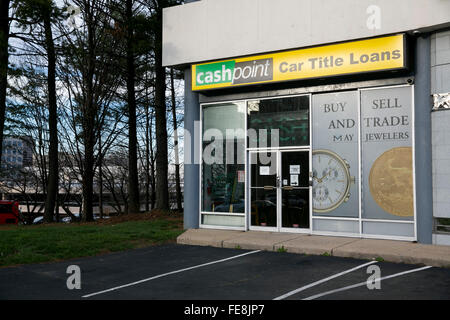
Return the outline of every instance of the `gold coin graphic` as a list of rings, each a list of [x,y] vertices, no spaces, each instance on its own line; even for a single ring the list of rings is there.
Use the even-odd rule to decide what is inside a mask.
[[[404,217],[413,216],[414,209],[413,204],[413,184],[412,161],[412,147],[396,147],[385,152],[375,160],[370,171],[369,178],[369,186],[371,195],[377,204],[384,210],[390,214]]]

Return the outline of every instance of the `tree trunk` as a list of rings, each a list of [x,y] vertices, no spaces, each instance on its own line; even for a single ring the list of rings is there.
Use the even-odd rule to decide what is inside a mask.
[[[129,163],[128,186],[129,199],[128,197],[129,206],[128,204],[129,213],[140,213],[139,192],[139,186],[137,162],[137,143],[136,120],[135,80],[135,73],[133,39],[133,34],[134,30],[132,21],[133,17],[132,6],[134,1],[130,0],[126,0],[126,5],[127,31],[127,88],[128,94],[129,136]]]
[[[10,0],[0,0],[0,166],[1,162],[3,136],[6,108],[7,81],[8,67],[8,50],[9,28],[9,6]]]
[[[44,19],[45,39],[48,62],[48,92],[49,114],[49,172],[47,188],[47,194],[45,204],[44,218],[45,222],[52,222],[54,219],[55,206],[58,189],[58,143],[57,120],[57,113],[56,90],[55,80],[56,74],[56,62],[55,51],[51,27],[51,6],[43,8],[44,14]]]
[[[90,7],[86,7],[87,17],[86,21],[88,35],[87,56],[87,72],[84,81],[86,85],[86,99],[83,106],[83,132],[84,154],[84,159],[82,177],[82,221],[93,221],[93,194],[94,168],[95,124],[95,119],[97,112],[97,107],[94,103],[94,98],[93,85],[95,69],[95,51],[93,17]]]
[[[176,194],[177,210],[182,212],[182,199],[180,181],[180,168],[179,161],[178,138],[177,128],[176,107],[175,91],[174,82],[174,72],[172,67],[170,73],[171,91],[172,113],[173,120],[174,140],[175,165]]]
[[[150,120],[150,124],[149,137],[150,142],[149,146],[150,150],[150,177],[149,177],[151,188],[151,209],[155,208],[156,197],[156,193],[155,172],[155,159],[153,145],[151,141],[153,140],[152,136],[153,116]]]
[[[148,87],[147,84],[145,89],[146,93],[147,101],[145,109],[145,133],[146,131],[145,137],[146,151],[145,153],[146,157],[145,162],[146,160],[145,171],[146,175],[145,184],[145,211],[148,212],[150,211],[150,143],[151,135],[150,120],[150,116],[149,112],[150,106],[148,99]]]
[[[93,192],[94,170],[94,155],[93,157],[94,148],[93,139],[87,134],[88,137],[85,138],[85,152],[84,167],[82,179],[82,198],[83,196],[82,205],[82,221],[93,221]]]
[[[57,192],[55,202],[55,213],[54,211],[55,216],[55,220],[56,222],[60,222],[60,215],[59,208],[60,200],[60,196],[59,192]],[[57,188],[58,190],[59,186],[59,184]]]
[[[162,65],[162,6],[157,8],[156,18],[157,16],[157,23],[155,51],[155,101],[156,133],[157,140],[156,141],[157,152],[156,157],[156,209],[169,210],[168,181],[168,157],[166,117],[166,105],[165,101],[166,79],[166,73],[165,69]]]
[[[151,208],[152,210],[155,208],[156,204],[156,180],[155,175],[156,177],[155,168],[155,162],[153,159],[151,167]]]
[[[99,189],[99,211],[100,219],[103,219],[103,172],[102,167],[103,163],[102,150],[102,146],[101,131],[99,134],[99,165],[98,163],[99,173],[98,183]]]

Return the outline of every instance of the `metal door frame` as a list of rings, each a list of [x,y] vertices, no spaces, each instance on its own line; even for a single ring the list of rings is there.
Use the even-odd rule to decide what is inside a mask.
[[[309,228],[283,228],[282,225],[282,202],[281,204],[282,199],[281,188],[278,188],[280,193],[279,195],[280,205],[280,210],[277,214],[279,219],[279,232],[300,233],[306,233],[310,234],[312,229],[312,169],[312,156],[311,147],[309,146],[307,147],[298,147],[286,150],[280,150],[279,153],[279,164],[278,162],[279,171],[278,173],[280,177],[282,177],[281,166],[282,157],[282,153],[287,152],[308,152],[308,166],[309,186],[308,184],[309,203],[308,201],[309,207],[308,211],[309,213]]]
[[[277,223],[276,227],[252,226],[251,223],[251,194],[252,184],[251,186],[252,178],[251,173],[252,157],[256,154],[265,152],[276,153],[276,175],[278,180],[282,178],[281,166],[282,156],[282,152],[308,152],[309,168],[308,167],[309,175],[309,179],[311,182],[312,174],[311,168],[312,162],[312,154],[310,146],[305,147],[294,147],[279,149],[265,149],[248,151],[248,185],[247,190],[248,198],[248,230],[255,231],[281,232],[296,233],[305,233],[310,234],[312,229],[312,187],[310,182],[308,187],[309,191],[309,228],[282,228],[282,190],[280,186],[276,186],[277,203],[276,218]]]

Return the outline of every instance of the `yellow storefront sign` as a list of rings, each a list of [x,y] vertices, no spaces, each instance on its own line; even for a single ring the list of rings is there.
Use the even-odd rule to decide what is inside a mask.
[[[394,70],[406,68],[405,49],[405,34],[391,36],[315,47],[261,55],[239,58],[199,64],[192,66],[192,91],[265,83],[326,77],[377,71]]]

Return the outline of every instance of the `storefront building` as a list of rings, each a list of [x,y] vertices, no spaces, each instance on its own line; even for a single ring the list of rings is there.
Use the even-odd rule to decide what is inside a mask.
[[[164,10],[163,65],[185,69],[184,200],[185,227],[298,233],[416,241],[423,243],[450,244],[446,224],[450,214],[450,32],[450,3],[436,0],[398,1],[378,1],[376,5],[364,0],[326,1],[289,0],[277,1],[253,0],[202,0]]]

